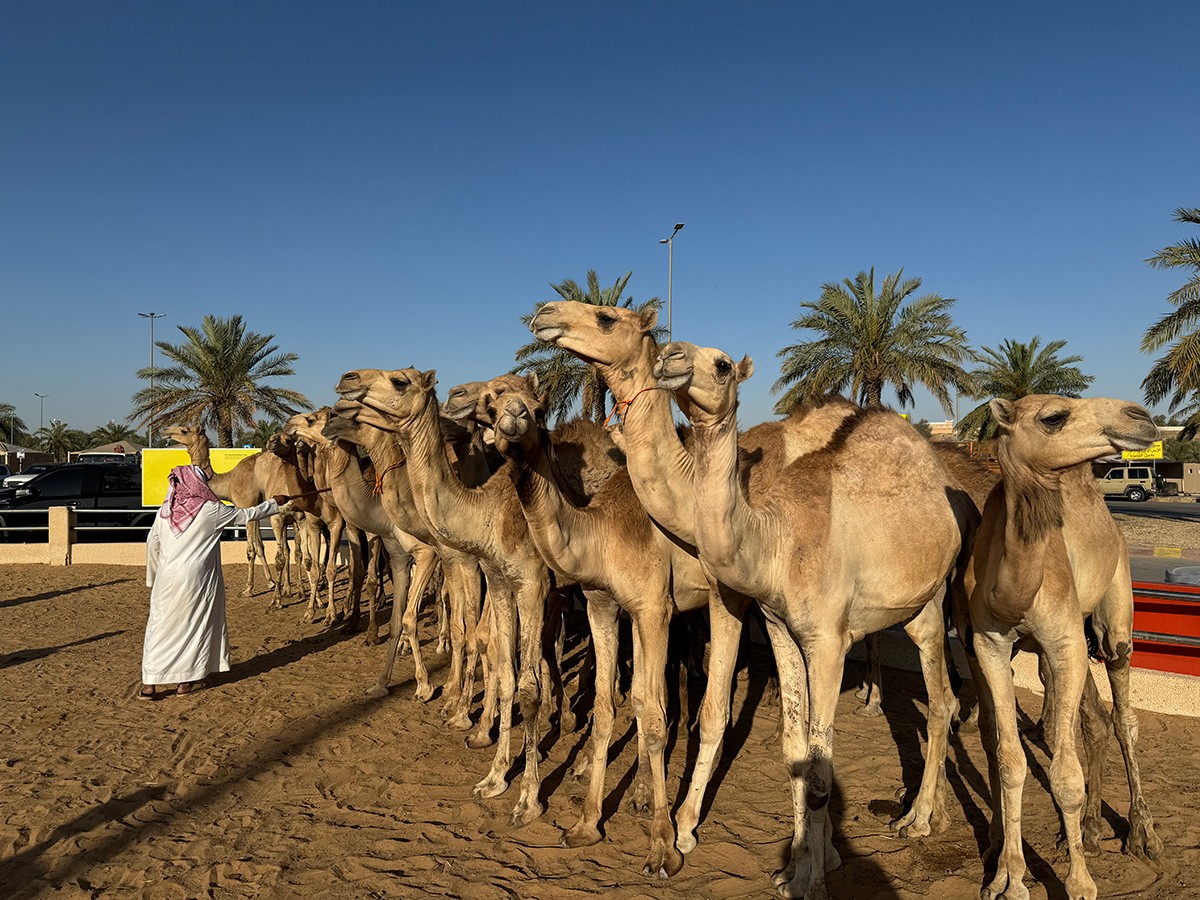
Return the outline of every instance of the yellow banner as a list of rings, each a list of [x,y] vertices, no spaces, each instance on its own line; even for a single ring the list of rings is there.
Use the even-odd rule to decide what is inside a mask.
[[[1164,455],[1163,444],[1161,440],[1153,443],[1147,449],[1139,451],[1122,451],[1122,459],[1127,460],[1143,460],[1162,459]]]
[[[168,485],[167,478],[172,469],[180,465],[187,465],[190,461],[187,450],[181,447],[142,450],[142,506],[160,506],[165,500]],[[210,462],[215,473],[223,473],[232,470],[240,461],[261,451],[257,448],[215,448],[210,450]]]

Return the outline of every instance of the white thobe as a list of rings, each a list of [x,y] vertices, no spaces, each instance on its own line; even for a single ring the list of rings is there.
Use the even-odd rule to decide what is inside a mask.
[[[142,665],[142,682],[146,685],[169,684],[201,680],[210,673],[230,670],[224,587],[219,540],[223,529],[275,514],[279,508],[273,499],[253,507],[241,509],[213,501],[204,503],[186,530],[178,535],[171,529],[168,520],[157,515],[147,537],[147,587],[151,588],[149,617],[145,634]]]

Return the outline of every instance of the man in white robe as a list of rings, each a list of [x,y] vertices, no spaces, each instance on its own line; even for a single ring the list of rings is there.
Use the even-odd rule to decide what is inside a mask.
[[[224,505],[209,488],[204,471],[191,465],[175,467],[169,477],[169,493],[147,537],[147,586],[152,588],[142,661],[142,685],[138,699],[158,699],[157,686],[177,683],[177,694],[187,694],[207,686],[204,680],[210,673],[230,670],[224,584],[221,564],[220,539],[223,529],[276,514],[288,498],[279,495],[247,510]]]

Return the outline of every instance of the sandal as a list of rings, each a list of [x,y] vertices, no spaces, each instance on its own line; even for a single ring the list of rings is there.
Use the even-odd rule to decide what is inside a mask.
[[[161,699],[153,685],[143,685],[139,692],[135,695],[137,700],[144,701],[155,701]]]
[[[200,691],[208,687],[207,681],[202,680],[183,683],[178,686],[175,692],[178,695],[185,695]]]

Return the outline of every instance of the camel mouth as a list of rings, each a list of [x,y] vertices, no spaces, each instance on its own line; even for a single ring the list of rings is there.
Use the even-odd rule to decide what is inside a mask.
[[[343,388],[340,384],[335,390],[342,399],[353,401],[361,401],[367,394],[368,390],[365,386],[347,387]]]
[[[454,404],[448,400],[442,404],[441,411],[442,415],[456,422],[462,422],[466,421],[474,409],[475,404]]]
[[[1105,435],[1115,449],[1126,451],[1140,451],[1149,448],[1157,439],[1157,428],[1155,437],[1148,437],[1143,434],[1139,435],[1124,434],[1110,430],[1105,430]]]
[[[566,334],[567,329],[560,325],[539,325],[535,323],[535,327],[532,329],[535,336],[538,340],[548,343],[554,343]]]

